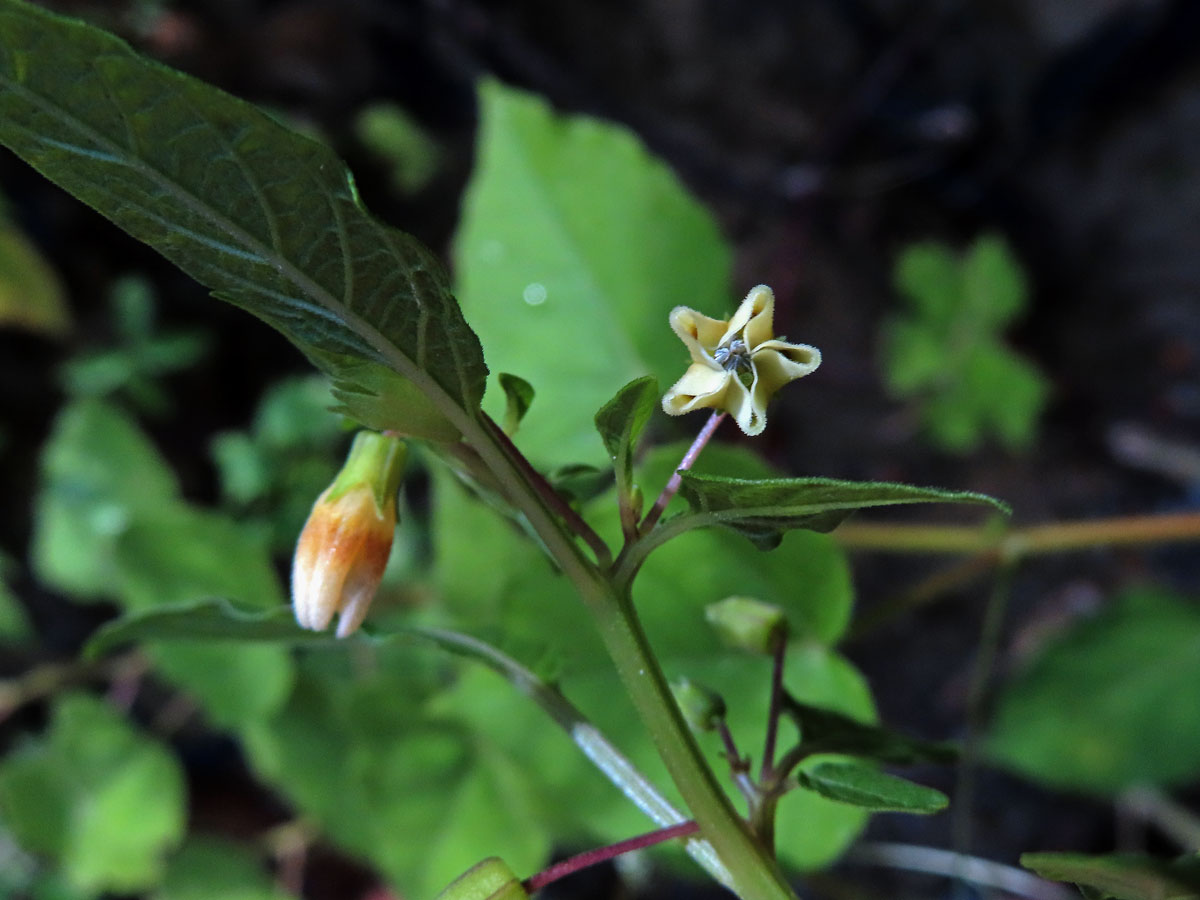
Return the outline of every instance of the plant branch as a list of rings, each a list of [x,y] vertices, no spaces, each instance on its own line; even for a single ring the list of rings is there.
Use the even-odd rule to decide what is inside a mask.
[[[464,633],[443,629],[413,626],[409,633],[430,640],[446,649],[466,655],[484,664],[503,677],[520,692],[530,698],[557,724],[562,728],[581,751],[616,787],[656,824],[663,827],[678,826],[688,821],[599,729],[557,689],[496,647]],[[687,852],[718,881],[726,884],[730,877],[709,843],[700,837],[687,841]]]
[[[783,674],[786,656],[787,640],[778,637],[774,642],[772,650],[772,673],[769,705],[763,755],[760,771],[760,782],[766,782],[773,773],[779,722],[781,713],[781,705],[783,690]]]
[[[125,679],[131,675],[143,673],[147,665],[142,652],[134,650],[116,657],[95,661],[48,662],[40,664],[13,678],[0,680],[0,723],[23,705],[41,700],[75,684],[95,680],[105,681]]]
[[[681,472],[690,469],[727,414],[723,412],[714,412],[700,431],[651,509],[642,521],[638,529],[639,534],[645,534],[653,528],[679,489],[682,482]]]
[[[695,822],[689,821],[632,838],[604,847],[595,849],[578,854],[551,866],[524,881],[523,886],[527,892],[532,894],[553,882],[587,868],[617,857],[626,853],[638,850],[680,837],[695,834],[700,828]]]
[[[526,458],[515,446],[504,430],[485,414],[481,412],[481,420],[490,431],[495,441],[503,447],[510,458],[520,470],[527,484],[531,486],[545,505],[559,515],[573,532],[584,540],[594,553],[597,565],[602,568],[610,567],[612,560],[611,552],[606,543],[579,515],[562,496]]]
[[[758,797],[758,789],[750,776],[750,759],[741,755],[726,721],[722,718],[717,722],[716,729],[722,742],[724,752],[729,763],[731,776],[735,784],[746,799],[751,810],[755,807]]]
[[[997,862],[937,848],[897,843],[873,842],[860,844],[850,849],[845,857],[848,862],[864,865],[880,866],[965,880],[970,883],[1037,900],[1070,900],[1078,896],[1077,892],[1046,881],[1028,872]]]
[[[526,467],[515,459],[519,454],[510,442],[498,443],[482,420],[451,407],[446,414],[492,472],[514,505],[522,511],[556,563],[573,583],[593,617],[612,660],[632,702],[694,819],[730,874],[730,887],[745,900],[790,900],[795,896],[775,863],[740,818],[717,783],[681,714],[643,631],[628,594],[584,558],[574,540],[528,480]]]

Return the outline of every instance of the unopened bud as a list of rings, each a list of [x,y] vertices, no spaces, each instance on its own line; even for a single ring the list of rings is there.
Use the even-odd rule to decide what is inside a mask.
[[[697,730],[710,731],[716,728],[726,713],[726,704],[722,697],[714,691],[685,677],[674,681],[671,686],[673,694],[683,716],[690,726]]]
[[[406,445],[398,439],[366,430],[356,435],[343,469],[316,501],[298,541],[292,568],[292,594],[295,617],[302,628],[320,631],[328,627],[335,613],[339,614],[336,637],[346,637],[360,626],[380,583],[391,550],[396,522],[396,497],[406,455]]]
[[[770,655],[787,636],[787,620],[782,610],[777,606],[749,597],[732,596],[706,607],[705,614],[707,620],[727,645],[759,654]]]
[[[492,856],[480,862],[459,877],[438,894],[437,900],[526,900],[529,896],[522,883],[503,860]]]

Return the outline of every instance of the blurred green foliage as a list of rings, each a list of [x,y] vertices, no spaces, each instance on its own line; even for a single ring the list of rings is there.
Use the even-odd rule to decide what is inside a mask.
[[[115,346],[91,351],[70,360],[62,368],[61,377],[67,392],[77,397],[114,398],[125,400],[144,413],[154,414],[167,412],[171,406],[170,396],[160,381],[165,376],[187,368],[199,360],[206,351],[209,343],[207,336],[196,332],[176,332],[158,333],[156,318],[156,298],[151,284],[139,275],[129,275],[115,282],[109,292]]]
[[[1161,590],[1143,589],[1124,592],[1096,615],[1079,620],[1045,647],[1007,686],[997,705],[990,742],[991,755],[1005,766],[1053,786],[1112,796],[1137,784],[1166,786],[1187,783],[1200,776],[1200,707],[1195,702],[1195,687],[1200,681],[1200,607]]]
[[[1011,451],[1031,447],[1049,389],[1045,377],[1003,343],[1003,333],[1027,307],[1028,293],[1025,274],[1005,243],[995,236],[980,236],[961,258],[944,245],[932,242],[910,245],[897,259],[893,274],[895,288],[904,300],[905,310],[885,325],[884,366],[886,384],[894,396],[916,400],[924,429],[935,446],[961,454],[976,449],[986,438],[993,437]]]
[[[376,103],[361,110],[355,118],[354,126],[357,137],[370,151],[388,163],[393,186],[400,194],[414,193],[425,186],[437,173],[439,166],[439,146],[403,108],[391,103]]]
[[[155,886],[163,876],[165,855],[183,840],[186,814],[184,776],[179,762],[165,747],[135,731],[117,709],[84,694],[66,694],[57,699],[48,733],[26,743],[0,762],[0,804],[6,824],[25,848],[58,860],[70,885],[82,891],[127,893]]]
[[[212,439],[210,451],[218,472],[224,506],[244,522],[258,522],[269,536],[270,549],[279,552],[290,551],[315,499],[338,471],[337,455],[348,435],[339,416],[329,415],[330,397],[328,380],[317,375],[283,379],[264,392],[249,429],[218,434]]]

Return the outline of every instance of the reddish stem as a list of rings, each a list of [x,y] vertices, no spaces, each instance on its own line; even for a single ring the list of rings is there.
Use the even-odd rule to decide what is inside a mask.
[[[693,820],[648,833],[610,845],[581,853],[555,864],[525,880],[522,885],[530,895],[553,882],[576,872],[632,851],[641,849],[676,838],[689,836],[699,831],[699,825]]]
[[[727,414],[723,412],[714,412],[691,445],[674,473],[639,527],[639,533],[645,534],[655,525],[678,490],[682,482],[682,473],[692,466]]]
[[[760,782],[766,782],[774,773],[774,764],[783,686],[783,675],[787,642],[781,638],[776,640],[773,649],[773,663],[769,705],[763,756],[760,772]]]

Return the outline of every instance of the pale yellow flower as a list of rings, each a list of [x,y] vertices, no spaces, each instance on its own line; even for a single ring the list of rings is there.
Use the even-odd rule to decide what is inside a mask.
[[[764,284],[752,288],[732,317],[727,320],[712,319],[687,307],[676,307],[670,314],[671,327],[688,348],[692,363],[684,374],[663,396],[663,410],[670,415],[680,415],[703,407],[729,412],[746,435],[759,435],[766,426],[766,406],[772,395],[785,384],[814,371],[822,361],[820,351],[809,345],[789,343],[773,336],[773,291]]]

